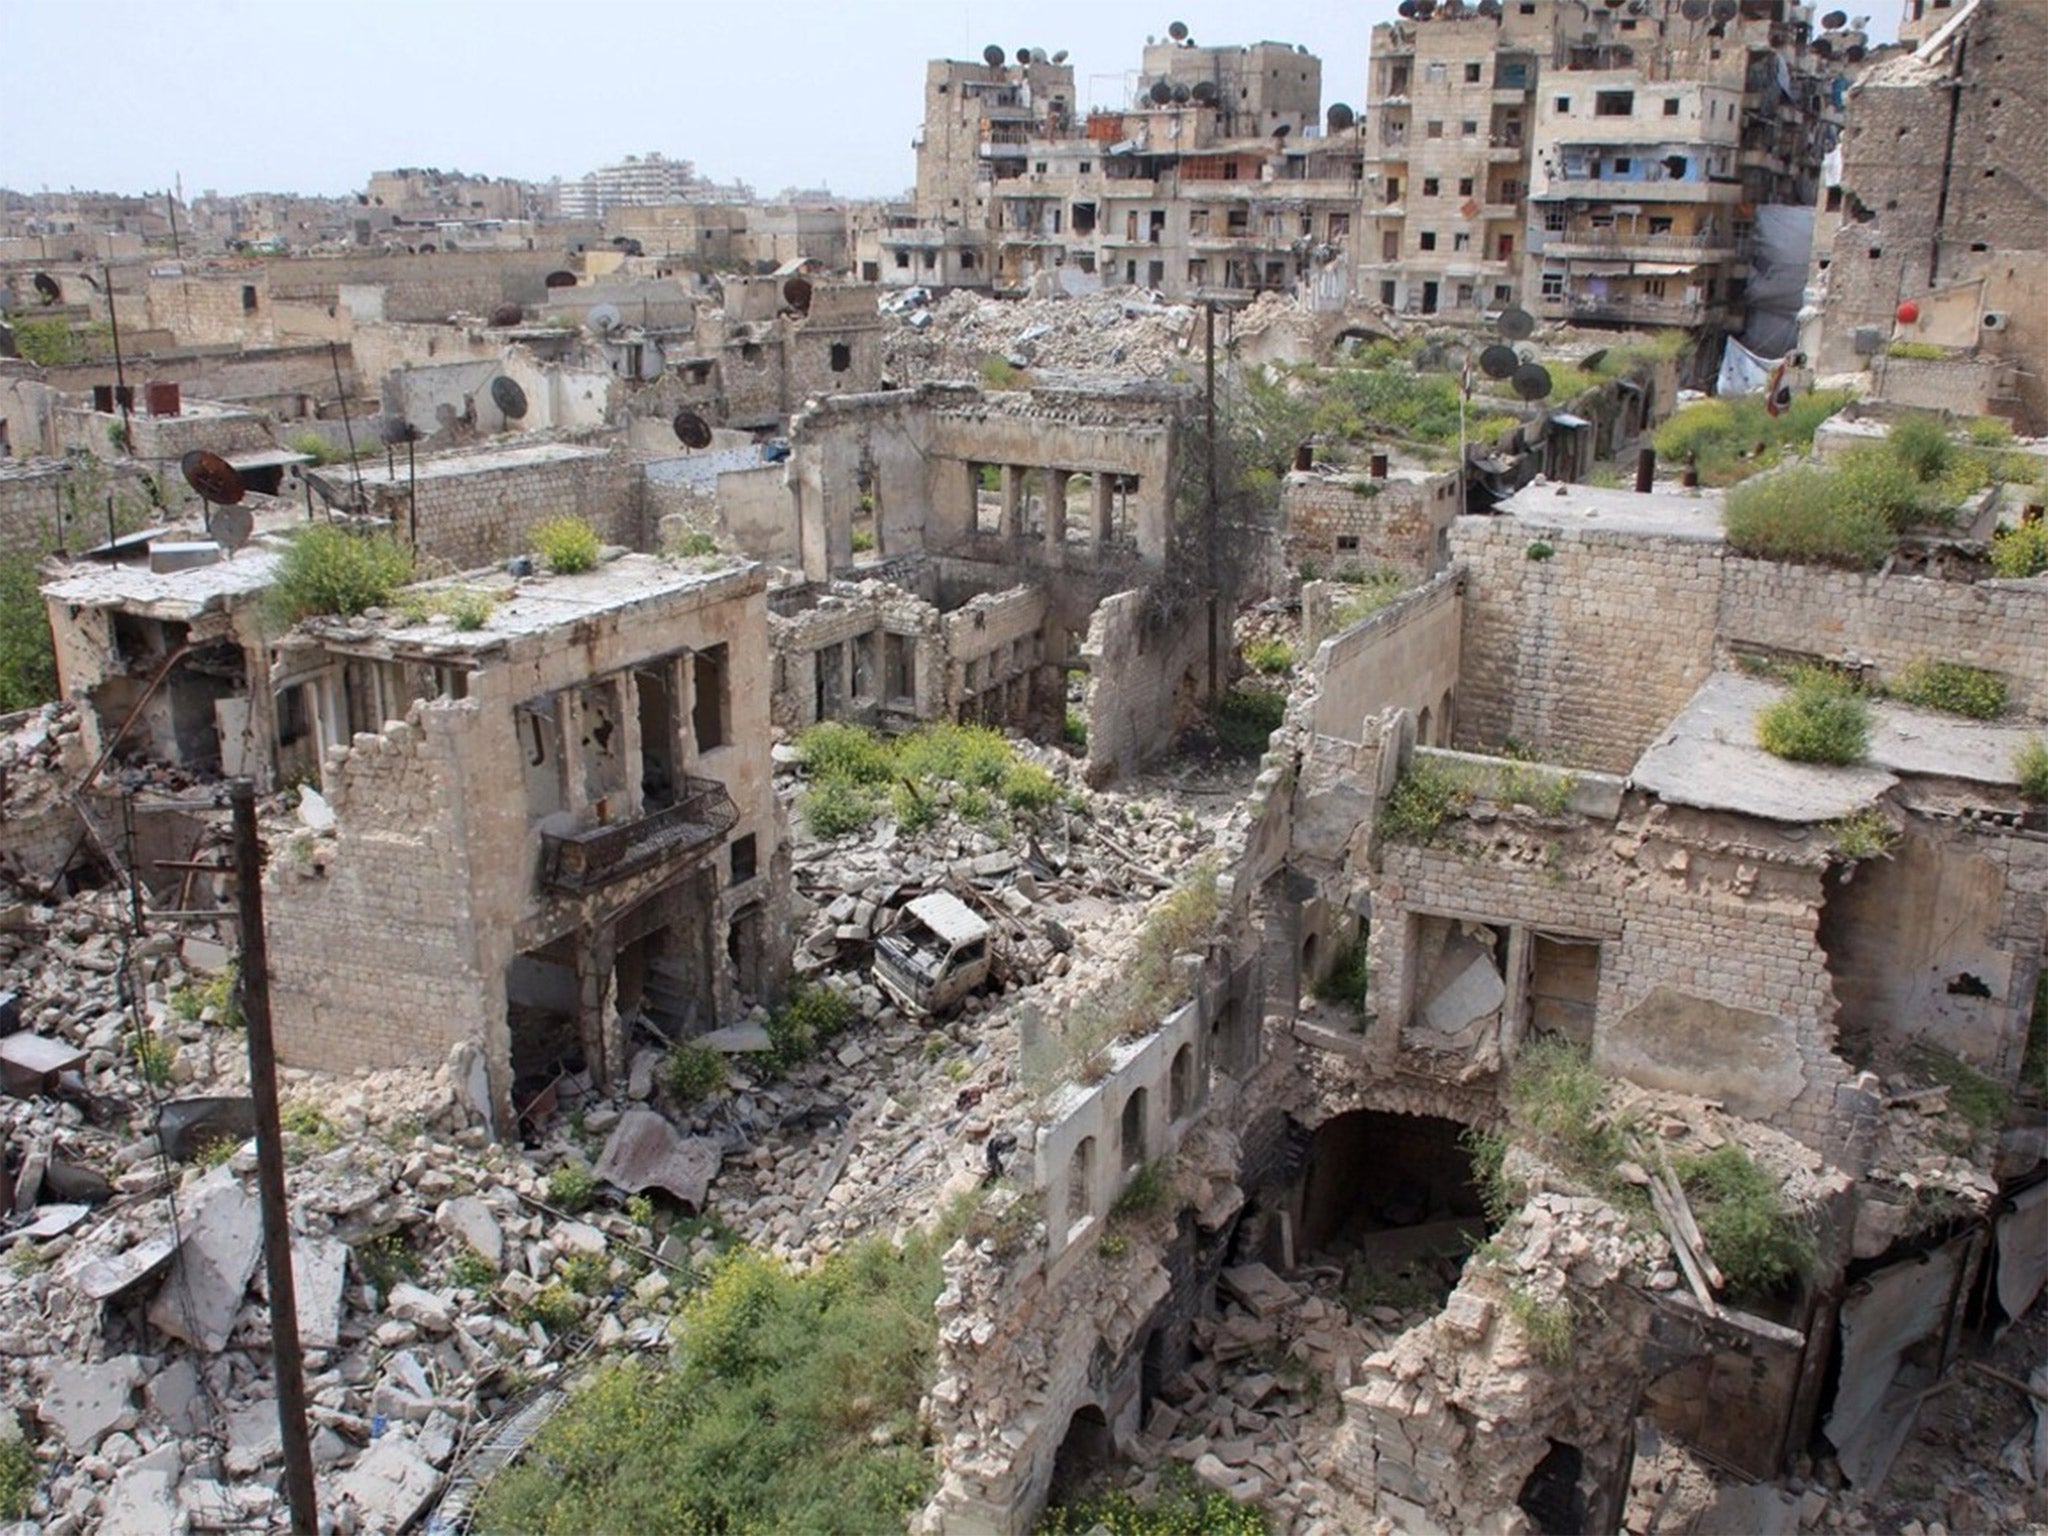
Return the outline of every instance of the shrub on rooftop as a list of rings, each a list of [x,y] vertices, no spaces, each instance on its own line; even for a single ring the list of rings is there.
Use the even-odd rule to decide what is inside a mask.
[[[1868,703],[1851,682],[1824,669],[1810,668],[1796,673],[1787,692],[1759,714],[1756,726],[1758,743],[1767,751],[1789,761],[1837,765],[1861,763],[1868,750],[1870,719]]]
[[[1763,559],[1836,565],[1865,569],[1875,567],[1892,551],[1897,536],[1883,500],[1866,500],[1833,471],[1802,465],[1741,485],[1729,494],[1724,513],[1724,527],[1729,546],[1739,553]]]
[[[388,603],[414,574],[411,549],[390,534],[357,534],[331,524],[317,524],[296,535],[281,556],[269,599],[274,616],[285,626],[314,615],[353,616]]]
[[[598,563],[602,546],[597,531],[581,518],[563,517],[545,521],[534,528],[532,536],[537,550],[548,570],[556,574],[569,575],[588,571]]]

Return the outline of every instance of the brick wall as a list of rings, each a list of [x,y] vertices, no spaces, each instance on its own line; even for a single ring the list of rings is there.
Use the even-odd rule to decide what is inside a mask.
[[[468,455],[452,455],[421,463],[417,483],[417,549],[423,560],[443,562],[458,569],[490,564],[530,549],[530,533],[541,522],[570,515],[591,522],[606,542],[644,548],[638,469],[621,455],[563,444],[544,444]],[[373,513],[390,518],[403,537],[415,526],[403,463],[393,476],[381,463],[364,467],[363,479]]]
[[[1310,667],[1315,680],[1313,727],[1318,734],[1360,740],[1365,718],[1395,705],[1432,718],[1425,739],[1447,740],[1455,714],[1459,678],[1462,572],[1449,572],[1386,608],[1322,642]],[[1341,585],[1315,583],[1332,606],[1342,603],[1347,589]],[[1308,587],[1304,588],[1304,609],[1309,607]]]
[[[1456,474],[1413,480],[1334,479],[1319,475],[1293,474],[1286,479],[1281,500],[1285,556],[1291,567],[1311,566],[1325,574],[1392,569],[1413,580],[1423,580],[1439,568],[1439,534],[1460,513]]]

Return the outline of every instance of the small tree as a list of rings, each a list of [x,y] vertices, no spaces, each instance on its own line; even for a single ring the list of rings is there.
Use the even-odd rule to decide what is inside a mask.
[[[556,574],[577,574],[594,568],[602,551],[598,532],[584,519],[564,516],[541,523],[533,531],[535,546],[549,570]]]
[[[1790,761],[1836,765],[1861,763],[1868,750],[1870,715],[1867,702],[1852,684],[1836,674],[1816,667],[1797,673],[1788,692],[1760,713],[1756,726],[1758,743],[1768,752]]]

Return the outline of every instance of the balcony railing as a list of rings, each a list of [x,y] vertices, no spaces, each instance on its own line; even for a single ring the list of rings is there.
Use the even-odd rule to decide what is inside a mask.
[[[664,862],[680,866],[712,850],[739,819],[737,807],[720,782],[686,775],[682,800],[630,820],[613,822],[570,834],[542,833],[542,883],[550,889],[569,894],[581,894],[608,886]]]

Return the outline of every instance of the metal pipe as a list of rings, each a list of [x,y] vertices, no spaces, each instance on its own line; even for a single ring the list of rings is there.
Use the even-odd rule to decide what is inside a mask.
[[[253,781],[243,776],[230,783],[240,944],[237,986],[247,1037],[258,1160],[258,1182],[278,1412],[292,1530],[296,1536],[316,1536],[318,1528],[316,1492],[306,1413],[306,1394],[291,1261],[284,1160],[270,1006],[267,948],[262,905],[262,857],[255,811]]]

